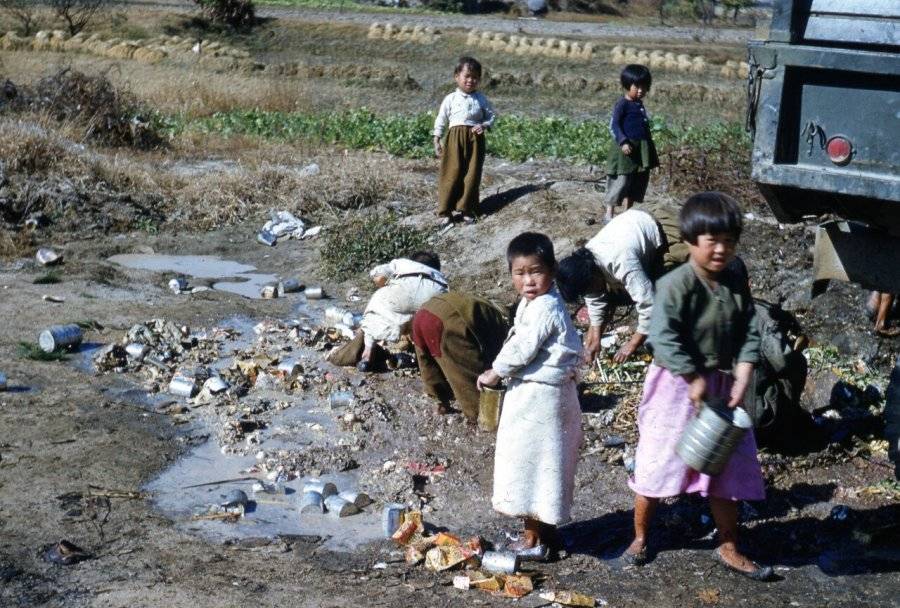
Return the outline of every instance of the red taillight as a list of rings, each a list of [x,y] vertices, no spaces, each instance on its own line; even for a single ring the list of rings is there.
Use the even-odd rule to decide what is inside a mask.
[[[834,136],[826,142],[826,152],[830,160],[834,163],[840,165],[847,164],[850,160],[853,152],[851,142],[843,136]]]

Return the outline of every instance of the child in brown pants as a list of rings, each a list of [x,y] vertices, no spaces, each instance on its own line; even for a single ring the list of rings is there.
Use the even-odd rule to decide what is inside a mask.
[[[447,225],[457,219],[469,224],[474,223],[476,207],[479,201],[479,190],[485,153],[484,131],[492,127],[496,115],[486,97],[477,90],[482,74],[481,64],[474,58],[465,56],[460,58],[454,72],[457,89],[445,97],[438,112],[433,131],[435,156],[441,160],[439,180],[439,202],[438,215],[442,218],[441,225]],[[446,144],[442,145],[442,138],[448,125]]]

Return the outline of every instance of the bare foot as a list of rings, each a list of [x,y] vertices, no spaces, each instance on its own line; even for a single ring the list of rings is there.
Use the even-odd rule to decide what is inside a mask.
[[[886,327],[882,326],[880,327],[876,326],[875,330],[878,335],[885,337],[895,337],[900,335],[900,327]]]
[[[737,570],[744,572],[755,572],[759,567],[751,560],[734,549],[728,549],[720,546],[717,551],[721,559],[729,566]]]
[[[446,404],[438,402],[434,407],[434,413],[437,415],[446,415],[450,413],[449,407]]]

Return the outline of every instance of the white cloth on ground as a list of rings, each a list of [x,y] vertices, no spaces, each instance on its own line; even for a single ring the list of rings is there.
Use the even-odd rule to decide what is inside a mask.
[[[434,125],[433,135],[440,138],[448,126],[475,126],[480,124],[489,129],[493,126],[496,117],[496,113],[487,98],[478,90],[469,95],[458,88],[453,92],[447,95],[441,103]]]
[[[655,219],[645,211],[630,209],[613,218],[600,232],[586,243],[585,247],[593,254],[596,264],[600,267],[609,292],[626,292],[635,304],[638,319],[637,332],[648,335],[654,295],[654,287],[648,273],[659,263],[660,250],[664,245],[663,235]],[[584,297],[591,326],[598,326],[602,324],[608,304],[604,293],[589,293]]]
[[[385,276],[389,278],[389,283],[375,292],[368,302],[359,326],[365,334],[365,341],[367,348],[375,341],[397,341],[403,333],[408,333],[408,326],[414,315],[424,303],[433,297],[448,290],[447,279],[442,273],[426,265],[405,259],[398,259],[375,268],[369,273],[373,276]]]
[[[522,300],[518,307],[514,326],[506,343],[494,362],[492,369],[509,380],[497,434],[492,504],[494,509],[508,516],[533,518],[555,526],[569,520],[574,491],[574,482],[579,450],[582,440],[581,415],[575,379],[581,343],[555,286],[550,292],[531,301]]]

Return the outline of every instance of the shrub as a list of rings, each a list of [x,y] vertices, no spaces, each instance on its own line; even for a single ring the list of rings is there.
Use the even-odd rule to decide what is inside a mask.
[[[226,25],[234,29],[250,29],[255,23],[255,8],[253,0],[194,0],[199,6],[201,11],[213,22]]]
[[[48,0],[48,3],[58,18],[65,22],[69,31],[70,35],[74,36],[85,28],[93,19],[97,13],[111,4],[111,0]]]
[[[37,24],[37,13],[38,5],[32,0],[0,0],[0,10],[6,13],[20,24],[22,34],[28,38],[36,28]]]
[[[423,231],[399,224],[394,214],[382,214],[354,220],[336,230],[328,231],[320,253],[322,260],[322,268],[327,277],[341,280],[368,269],[374,265],[387,262],[398,257],[426,247],[426,235]]]

